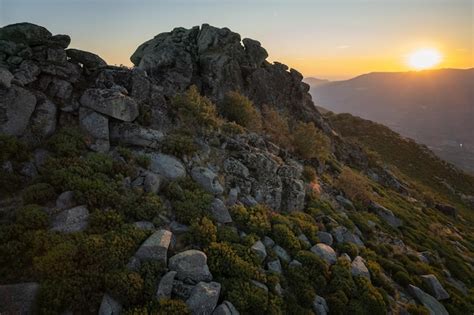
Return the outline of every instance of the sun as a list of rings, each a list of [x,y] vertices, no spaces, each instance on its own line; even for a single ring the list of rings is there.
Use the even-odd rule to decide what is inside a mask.
[[[426,48],[424,49],[420,49],[411,53],[408,57],[408,65],[412,68],[416,70],[430,69],[437,65],[442,61],[442,57],[441,53],[437,50],[432,48]]]

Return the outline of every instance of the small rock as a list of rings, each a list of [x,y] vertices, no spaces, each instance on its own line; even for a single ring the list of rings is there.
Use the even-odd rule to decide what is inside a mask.
[[[370,273],[365,264],[365,263],[364,259],[360,256],[356,256],[358,257],[355,257],[351,264],[351,271],[353,276],[360,276],[365,277],[370,280]]]
[[[228,206],[232,206],[235,205],[238,200],[239,190],[238,188],[233,188],[231,189],[230,189],[226,203]]]
[[[338,195],[335,197],[337,201],[338,201],[340,205],[346,209],[351,210],[355,210],[355,208],[352,202],[346,198],[340,195]]]
[[[172,221],[169,225],[170,230],[175,234],[181,234],[185,233],[189,231],[189,226],[182,224],[176,221]]]
[[[370,202],[369,208],[376,213],[387,223],[391,226],[395,228],[402,226],[402,221],[396,217],[395,216],[392,211],[374,202]]]
[[[255,280],[251,280],[252,283],[257,287],[264,290],[266,292],[268,292],[268,287],[264,284],[260,282]]]
[[[295,259],[294,259],[289,263],[289,267],[292,268],[302,267],[302,263],[299,261]]]
[[[230,214],[226,206],[223,201],[217,198],[215,198],[211,205],[211,209],[210,210],[213,218],[219,223],[223,223],[223,224],[232,222],[232,219]]]
[[[421,277],[425,283],[430,289],[430,293],[438,300],[442,300],[447,299],[450,297],[449,293],[447,292],[436,277],[435,275],[431,274],[427,275],[422,275]]]
[[[62,210],[73,208],[77,203],[74,199],[74,192],[72,191],[65,191],[59,195],[56,201],[56,208]]]
[[[156,228],[155,227],[153,223],[148,221],[138,221],[133,223],[134,226],[139,229],[148,231],[152,231]]]
[[[219,298],[221,287],[220,283],[214,282],[207,283],[203,282],[200,282],[192,289],[190,297],[186,301],[187,305],[192,314],[207,315],[212,313],[216,306]]]
[[[260,261],[264,261],[267,255],[267,253],[264,244],[259,240],[253,244],[251,248],[252,251],[259,257]]]
[[[92,150],[99,152],[108,152],[110,148],[109,137],[109,127],[108,118],[92,110],[85,108],[81,107],[79,111],[79,121],[81,129],[86,132],[91,139],[88,143],[88,147]]]
[[[278,257],[285,262],[289,263],[291,259],[290,255],[287,252],[287,251],[280,246],[279,245],[275,245],[273,248],[273,250]]]
[[[278,274],[281,274],[282,272],[282,267],[279,259],[277,259],[272,261],[271,261],[267,263],[268,269],[270,271],[274,272]]]
[[[311,246],[311,244],[309,240],[306,236],[307,235],[302,234],[301,233],[298,237],[299,240],[303,243],[306,248],[312,247]]]
[[[211,281],[212,277],[207,264],[207,256],[202,251],[196,250],[187,250],[177,254],[170,258],[168,268],[177,272],[176,278],[180,280],[188,279],[196,283],[202,281]]]
[[[164,137],[163,133],[158,130],[143,127],[137,124],[120,122],[122,123],[115,123],[111,124],[110,133],[110,139],[115,143],[153,148],[159,148],[160,144]]]
[[[319,243],[315,245],[309,250],[317,255],[327,262],[327,263],[331,265],[336,263],[337,259],[336,253],[335,252],[332,247],[322,243]]]
[[[159,192],[161,184],[161,181],[159,177],[155,174],[151,172],[145,170],[144,174],[144,178],[143,187],[145,192],[149,192],[155,194]]]
[[[174,280],[177,273],[176,271],[169,271],[160,280],[156,294],[156,297],[159,301],[159,299],[163,299],[170,298],[172,293],[173,285]]]
[[[122,305],[117,301],[107,294],[105,294],[102,300],[98,314],[99,315],[119,315],[122,311]]]
[[[433,297],[417,287],[409,284],[409,288],[412,294],[416,297],[418,301],[422,304],[429,310],[430,314],[437,315],[449,315],[449,314],[445,307]]]
[[[165,266],[167,262],[167,252],[171,241],[172,233],[166,230],[158,230],[149,237],[140,247],[135,254],[135,256],[142,261],[147,260],[156,260],[162,262]]]
[[[316,315],[327,315],[329,312],[329,308],[327,304],[325,299],[322,297],[317,295],[314,300],[313,303],[313,309]]]
[[[51,230],[60,232],[67,233],[79,232],[85,230],[88,224],[89,212],[85,205],[81,205],[70,209],[64,210],[57,215],[53,220]]]
[[[268,248],[272,248],[275,244],[275,243],[270,237],[266,236],[264,236],[263,241],[264,245]]]
[[[208,168],[202,167],[196,167],[191,170],[191,175],[194,180],[203,187],[203,189],[213,194],[222,194],[224,190],[218,179],[218,175]]]
[[[340,256],[340,258],[345,260],[350,263],[351,263],[351,257],[346,253],[342,253]]]
[[[14,77],[12,73],[6,69],[1,67],[0,68],[0,88],[10,88],[11,86],[11,82]]]
[[[332,246],[333,242],[333,238],[331,234],[326,232],[320,231],[317,234],[318,237],[321,243],[323,243],[329,246]]]
[[[18,283],[20,284],[0,285],[0,314],[35,314],[36,312],[35,301],[36,303],[36,298],[40,285],[37,283]]]

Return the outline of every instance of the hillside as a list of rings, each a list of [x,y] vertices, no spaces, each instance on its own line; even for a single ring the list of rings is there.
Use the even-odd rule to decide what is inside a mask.
[[[402,135],[413,139],[428,146],[440,157],[470,172],[474,172],[474,144],[473,140],[474,128],[472,121],[474,121],[474,93],[474,69],[442,69],[413,72],[371,73],[359,76],[349,80],[332,82],[321,85],[312,86],[311,92],[318,105],[337,113],[350,113],[357,116],[384,124]]]
[[[468,314],[474,312],[474,234],[471,178],[440,162],[414,143],[402,148],[398,135],[375,125],[374,141],[387,141],[386,146],[364,143],[361,136],[346,130],[373,127],[349,117],[322,116],[311,100],[308,86],[299,72],[280,63],[267,61],[268,54],[258,41],[244,38],[228,29],[205,25],[163,32],[139,46],[131,58],[134,68],[111,66],[94,53],[68,47],[71,41],[68,35],[54,35],[42,26],[22,22],[0,28],[0,242],[0,314],[431,314]],[[442,189],[436,177],[422,178],[429,173],[422,165],[427,165],[453,189]],[[405,163],[416,163],[420,171],[405,167]],[[394,160],[393,151],[402,156]]]

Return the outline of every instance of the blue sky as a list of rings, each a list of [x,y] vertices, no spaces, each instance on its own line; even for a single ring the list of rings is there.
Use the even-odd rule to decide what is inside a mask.
[[[402,0],[288,1],[214,1],[80,0],[0,0],[0,26],[25,21],[43,25],[55,34],[62,33],[72,36],[71,46],[97,53],[111,64],[130,64],[129,57],[138,45],[161,32],[168,31],[177,26],[189,27],[206,23],[217,26],[226,26],[246,37],[258,39],[269,52],[271,60],[278,60],[302,71],[305,75],[332,78],[344,78],[371,71],[393,71],[408,70],[403,61],[407,54],[419,48],[432,47],[440,50],[444,56],[442,67],[473,67],[473,0]]]

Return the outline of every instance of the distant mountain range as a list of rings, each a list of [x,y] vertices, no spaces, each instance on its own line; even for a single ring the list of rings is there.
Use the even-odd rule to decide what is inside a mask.
[[[311,86],[311,94],[316,105],[337,113],[350,113],[385,125],[404,136],[425,144],[438,156],[469,172],[474,173],[474,68],[469,69],[450,69],[428,70],[416,72],[385,72],[365,74],[345,81],[330,81],[313,78],[304,79]]]

